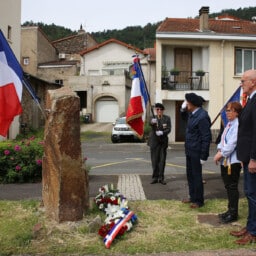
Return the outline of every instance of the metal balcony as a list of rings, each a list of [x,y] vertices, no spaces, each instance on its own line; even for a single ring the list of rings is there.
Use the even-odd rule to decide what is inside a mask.
[[[179,91],[186,90],[209,90],[209,73],[205,71],[204,75],[201,75],[194,71],[193,72],[189,71],[180,71],[179,74],[173,75],[169,74],[165,74],[162,78],[162,90],[175,90]]]

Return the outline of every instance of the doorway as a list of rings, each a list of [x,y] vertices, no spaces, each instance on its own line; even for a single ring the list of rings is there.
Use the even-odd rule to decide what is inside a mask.
[[[181,83],[188,83],[189,79],[190,76],[191,78],[192,70],[192,49],[186,48],[175,48],[174,51],[175,64],[175,68],[182,72],[181,73],[179,77],[178,75],[178,82]]]

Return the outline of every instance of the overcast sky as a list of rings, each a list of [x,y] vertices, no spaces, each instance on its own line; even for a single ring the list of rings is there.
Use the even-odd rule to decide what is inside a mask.
[[[149,23],[155,23],[164,20],[166,17],[171,18],[184,18],[191,17],[193,18],[199,14],[199,9],[203,6],[210,6],[210,13],[219,12],[224,9],[235,9],[247,7],[256,7],[256,0],[179,0],[177,1],[171,0],[97,0],[22,0],[22,5],[21,22],[29,21],[38,22],[42,22],[46,24],[54,24],[75,30],[79,29],[81,24],[87,32],[95,32],[116,29],[122,29],[128,26],[144,26]]]

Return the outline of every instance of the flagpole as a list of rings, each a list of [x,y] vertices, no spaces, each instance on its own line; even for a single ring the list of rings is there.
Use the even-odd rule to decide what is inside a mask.
[[[221,112],[219,112],[213,121],[212,120],[211,126],[215,123],[219,116],[220,116]]]
[[[138,64],[139,64],[138,66],[140,70],[140,74],[142,79],[145,86],[146,92],[148,97],[150,109],[151,109],[151,112],[154,118],[155,118],[155,116],[151,102],[150,96],[148,90],[144,76],[144,74],[143,74],[140,62],[140,59],[138,57],[136,58],[138,58]],[[136,56],[139,56],[137,54],[136,54]]]

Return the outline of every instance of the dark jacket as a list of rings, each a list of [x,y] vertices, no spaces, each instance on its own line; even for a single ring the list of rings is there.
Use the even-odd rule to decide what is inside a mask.
[[[245,163],[249,163],[250,159],[252,159],[256,160],[256,93],[249,101],[244,108],[241,113],[239,119],[238,137],[237,142],[237,156],[239,160]]]
[[[186,155],[191,155],[191,154],[200,156],[201,161],[202,160],[207,160],[209,153],[210,144],[212,139],[211,134],[210,125],[211,127],[211,122],[210,118],[208,114],[204,109],[200,108],[194,113],[194,114],[189,116],[187,125],[185,143],[185,149]]]
[[[159,119],[157,124],[152,124],[150,123],[152,129],[149,135],[148,145],[152,148],[153,148],[160,144],[164,147],[168,148],[168,135],[171,131],[171,120],[169,116],[165,115],[164,114],[160,120]],[[163,131],[163,135],[161,136],[157,136],[156,134],[156,130],[160,130]]]

